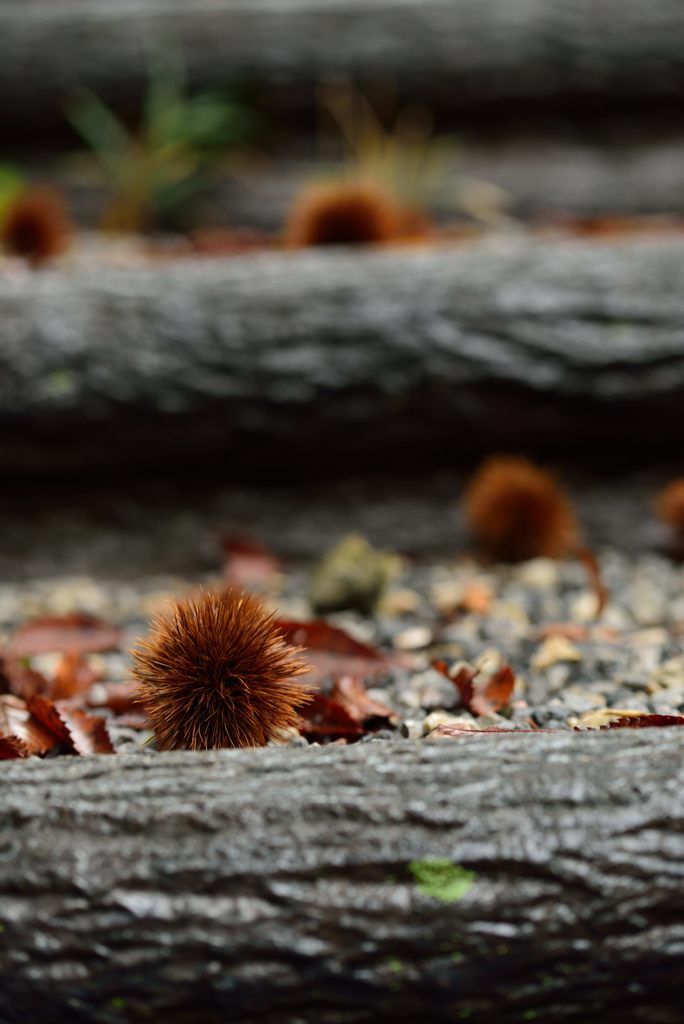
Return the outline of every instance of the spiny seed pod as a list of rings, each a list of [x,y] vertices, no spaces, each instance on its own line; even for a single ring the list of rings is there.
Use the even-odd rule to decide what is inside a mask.
[[[657,497],[655,506],[657,515],[672,529],[679,539],[684,539],[684,477],[672,481],[666,485]]]
[[[134,674],[139,683],[138,696],[150,717],[160,750],[263,746],[284,728],[296,725],[296,708],[309,700],[311,696],[295,678],[308,670],[300,657],[301,650],[286,643],[273,619],[256,597],[229,588],[218,592],[200,592],[197,596],[179,601],[155,620],[150,635],[133,650]]]
[[[295,203],[285,231],[286,243],[293,247],[359,244],[380,244],[402,237],[405,217],[390,197],[378,188],[362,182],[337,182],[306,189]]]
[[[72,226],[60,195],[48,189],[35,187],[25,191],[12,203],[5,216],[0,234],[3,246],[11,254],[23,257],[35,264],[46,262],[57,255],[68,245],[72,232]]]
[[[567,499],[552,476],[523,458],[492,458],[484,463],[469,484],[464,499],[465,513],[470,530],[483,552],[492,558],[513,561],[542,556],[554,558],[577,551],[579,534],[576,518]]]

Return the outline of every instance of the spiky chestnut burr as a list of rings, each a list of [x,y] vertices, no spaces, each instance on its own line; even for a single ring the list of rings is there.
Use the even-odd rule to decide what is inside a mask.
[[[293,247],[359,244],[380,244],[402,237],[404,225],[403,215],[391,198],[376,186],[362,182],[341,181],[306,188],[295,203],[285,231],[286,242]]]
[[[296,708],[308,702],[310,695],[296,678],[307,671],[300,649],[287,644],[273,619],[256,597],[234,589],[201,592],[196,596],[177,601],[154,621],[150,635],[133,649],[134,675],[138,682],[138,696],[149,714],[160,750],[254,747],[263,746],[283,729],[296,724]]]
[[[552,476],[526,459],[497,457],[487,460],[474,476],[465,493],[464,508],[470,531],[482,551],[491,558],[514,561],[541,556],[553,558],[576,552],[579,542],[579,531],[576,519],[568,500]]]
[[[50,189],[34,187],[24,191],[16,198],[6,213],[0,232],[1,241],[7,252],[24,258],[37,265],[48,261],[60,253],[69,243],[72,233],[72,226],[61,196]]]

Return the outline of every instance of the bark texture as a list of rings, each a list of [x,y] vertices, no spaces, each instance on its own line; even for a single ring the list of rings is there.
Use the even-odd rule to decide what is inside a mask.
[[[359,464],[453,459],[492,447],[512,446],[590,454],[600,446],[676,448],[684,439],[684,421],[678,414],[684,393],[684,243],[674,237],[625,242],[539,241],[511,238],[457,246],[375,251],[275,253],[229,259],[162,263],[130,270],[96,267],[5,274],[0,280],[0,468],[46,472],[150,465],[159,461],[220,463],[228,470],[268,468],[292,473],[303,467],[309,476],[343,462]]]
[[[0,6],[0,113],[17,119],[40,110],[56,114],[61,100],[79,85],[89,85],[108,100],[127,101],[140,96],[145,86],[146,56],[150,46],[169,39],[181,41],[194,87],[251,81],[270,104],[282,110],[311,109],[315,82],[342,74],[357,78],[395,81],[407,93],[443,106],[471,106],[489,102],[581,96],[656,98],[681,94],[684,83],[684,12],[678,0],[518,0],[495,4],[472,0],[247,0],[69,0],[5,0]],[[26,75],[26,67],[40,67],[40,75]]]
[[[162,755],[2,764],[0,768],[0,1021],[188,1021],[351,1022],[387,1020],[582,1021],[595,1014],[611,1022],[681,1021],[684,824],[682,730],[590,735],[483,736],[423,745],[377,742],[342,748]],[[449,902],[420,888],[410,864],[443,858],[474,873],[469,889]]]

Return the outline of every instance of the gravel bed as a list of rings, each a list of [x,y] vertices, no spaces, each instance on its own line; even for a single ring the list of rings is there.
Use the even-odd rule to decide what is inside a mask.
[[[394,710],[391,727],[368,733],[365,740],[401,735],[413,740],[430,735],[443,724],[475,729],[494,727],[511,729],[583,727],[596,711],[606,707],[668,715],[684,713],[684,567],[662,555],[603,548],[598,553],[610,600],[598,623],[593,618],[595,601],[581,564],[538,559],[517,565],[484,566],[465,554],[445,559],[403,560],[377,611],[372,617],[344,611],[328,616],[327,621],[402,661],[366,679],[369,695]],[[6,640],[17,625],[37,615],[88,612],[124,628],[122,651],[87,656],[108,683],[128,679],[129,659],[126,650],[146,631],[150,618],[170,600],[200,585],[219,584],[221,576],[204,572],[193,576],[149,575],[137,580],[95,579],[84,576],[64,576],[0,584],[0,630]],[[431,666],[438,658],[450,663],[463,661],[487,671],[508,663],[517,675],[511,703],[495,714],[477,717],[462,708],[456,687]],[[264,600],[286,618],[307,619],[314,616],[307,596],[312,565],[299,562],[285,566],[262,583]],[[111,733],[118,750],[151,749],[149,733],[112,725]],[[32,664],[49,675],[54,671],[59,654],[35,656]],[[473,592],[484,606],[468,611]],[[290,742],[305,743],[298,734]]]

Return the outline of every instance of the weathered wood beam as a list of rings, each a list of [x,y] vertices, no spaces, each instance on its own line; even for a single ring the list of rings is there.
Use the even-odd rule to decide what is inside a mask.
[[[590,454],[599,448],[674,450],[684,439],[684,421],[679,415],[684,389],[684,242],[665,236],[619,242],[502,238],[471,244],[376,251],[274,253],[227,259],[166,262],[131,270],[97,267],[18,272],[0,277],[0,468],[44,473],[170,464],[222,464],[226,472],[276,470],[314,475],[342,464],[454,461],[489,448],[516,447]]]
[[[680,729],[600,734],[487,735],[433,744],[373,742],[348,748],[288,749],[3,763],[0,772],[0,1022],[189,1020],[290,1022],[315,1019],[333,1024],[362,1021],[577,1021],[595,1014],[612,1023],[680,1020],[684,865],[684,766]],[[474,874],[462,892],[422,888],[410,864],[444,859]]]
[[[497,4],[468,0],[247,0],[83,0],[5,0],[0,6],[0,113],[15,120],[40,112],[57,117],[60,103],[79,85],[93,86],[105,99],[121,103],[140,97],[145,87],[146,60],[151,48],[169,39],[182,45],[192,86],[218,86],[237,82],[254,84],[268,105],[281,111],[311,110],[316,82],[345,74],[357,79],[394,81],[406,93],[446,108],[471,107],[499,101],[556,100],[560,97],[679,97],[684,87],[684,12],[676,0],[599,0],[589,8],[583,0],[510,0]],[[26,67],[41,71],[27,76]]]

